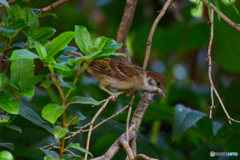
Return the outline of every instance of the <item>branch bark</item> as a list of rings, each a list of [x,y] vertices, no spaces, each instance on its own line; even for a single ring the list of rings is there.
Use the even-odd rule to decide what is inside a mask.
[[[118,30],[117,35],[116,41],[123,44],[123,46],[122,48],[118,50],[118,52],[123,53],[124,53],[128,56],[125,58],[121,56],[120,59],[126,61],[130,62],[131,64],[131,60],[127,47],[127,38],[128,32],[132,23],[132,22],[134,15],[135,10],[138,0],[127,0],[123,15],[120,25]]]
[[[43,14],[44,13],[48,12],[52,10],[58,6],[63,4],[71,0],[60,0],[58,1],[57,1],[50,5],[42,9],[41,8],[41,13],[39,15]]]

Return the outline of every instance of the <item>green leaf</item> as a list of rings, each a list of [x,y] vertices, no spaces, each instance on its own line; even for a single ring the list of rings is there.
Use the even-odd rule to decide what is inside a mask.
[[[10,9],[10,7],[7,1],[5,0],[0,0],[0,3],[4,6]]]
[[[50,103],[46,105],[42,110],[42,117],[46,120],[53,124],[54,124],[59,117],[63,114],[64,110],[65,109],[61,106],[59,106],[55,104]]]
[[[34,76],[34,64],[33,59],[17,59],[12,61],[10,72],[11,70],[11,81],[15,82],[17,84],[21,87],[30,79]]]
[[[98,51],[101,51],[105,45],[108,39],[109,38],[107,38],[103,36],[99,37],[98,37],[95,41],[93,45],[94,48],[97,48]]]
[[[31,38],[36,41],[41,41],[49,38],[55,34],[56,30],[54,28],[48,27],[43,27],[36,31],[31,33]]]
[[[4,27],[8,28],[9,25],[8,20],[9,20],[3,13],[2,19]]]
[[[233,1],[229,0],[230,3],[238,15],[239,15],[239,11],[238,10],[232,2]]]
[[[78,121],[83,120],[86,118],[81,112],[77,111],[73,113],[68,115],[68,117],[66,119],[66,124],[71,125],[73,125],[77,123]]]
[[[75,31],[77,34],[75,38],[75,41],[82,52],[86,55],[88,55],[90,52],[90,48],[88,48],[92,46],[91,37],[88,31],[85,27],[81,26],[75,26]]]
[[[0,27],[0,31],[3,36],[11,37],[14,36],[17,32],[17,31],[13,29],[9,29],[4,27]]]
[[[81,145],[78,143],[71,143],[66,147],[69,148],[73,148],[78,150],[82,152],[83,153],[88,153],[91,157],[92,159],[93,157],[93,156],[90,152],[85,149],[79,146]]]
[[[52,16],[56,18],[57,18],[57,15],[54,13],[43,13],[45,14],[41,14],[41,15],[37,17],[42,18],[48,16]]]
[[[29,25],[22,19],[17,19],[19,20],[14,21],[12,25],[8,27],[14,29],[15,29],[15,30],[23,28]]]
[[[56,140],[58,140],[63,137],[69,132],[67,128],[64,128],[60,126],[55,126],[54,129],[54,136]]]
[[[27,43],[21,42],[17,42],[19,43],[15,43],[11,46],[15,47],[24,48],[26,44]]]
[[[64,159],[71,160],[83,160],[83,157],[79,156],[79,155],[65,154],[63,156]]]
[[[44,46],[42,46],[40,42],[35,41],[36,51],[37,49],[38,54],[41,58],[45,58],[47,55],[47,54],[46,50]]]
[[[0,115],[0,124],[3,123],[7,123],[9,121],[10,117],[11,116],[4,115]]]
[[[3,160],[14,160],[14,159],[11,153],[7,151],[1,151],[0,154],[0,159]],[[0,0],[0,2],[2,1],[4,0]]]
[[[11,9],[12,19],[15,21],[21,18],[22,14],[22,11],[19,5],[13,5],[15,6],[11,6]]]
[[[121,48],[122,46],[122,44],[119,44],[113,39],[108,38],[108,39],[105,44],[103,48],[102,47],[102,52],[105,53],[112,53],[116,51],[116,50]]]
[[[183,106],[183,105],[178,104],[175,108],[174,118],[173,127],[173,134],[172,141],[174,141],[175,140],[189,128],[192,126],[199,120],[205,116],[207,115],[203,113],[198,111],[192,110]]]
[[[16,82],[10,81],[8,83],[13,89],[17,91],[21,90],[21,88]]]
[[[31,78],[27,81],[26,82],[22,87],[21,90],[20,94],[24,94],[29,92],[29,91],[33,89],[34,85],[40,81],[44,76],[45,75],[39,75],[35,76]]]
[[[16,131],[20,132],[21,133],[22,132],[21,128],[15,125],[11,124],[6,124],[5,126]]]
[[[71,98],[70,103],[85,104],[100,105],[100,103],[92,98],[90,97],[75,96]]]
[[[104,57],[115,56],[122,56],[126,57],[126,54],[120,53],[102,53],[96,57],[106,58]]]
[[[13,150],[14,148],[14,144],[12,143],[7,142],[5,143],[0,143],[0,146]]]
[[[19,50],[14,50],[10,59],[12,60],[21,59],[31,59],[42,58],[40,57],[34,53],[26,49],[17,49]]]
[[[26,7],[27,8],[24,8],[22,15],[22,19],[26,21],[28,23],[28,27],[24,28],[23,31],[26,36],[30,36],[31,33],[37,30],[39,26],[39,22],[37,17],[30,8]]]
[[[0,91],[5,89],[6,86],[8,81],[7,76],[6,78],[5,74],[1,73],[0,76]]]
[[[76,87],[74,83],[72,82],[65,82],[62,78],[61,80],[61,85],[65,87],[69,88],[73,90],[75,90],[75,86]]]
[[[52,81],[48,80],[44,81],[40,86],[40,87],[43,86],[44,88],[48,88],[52,83]]]
[[[71,53],[76,53],[77,49],[76,47],[68,46],[66,46],[63,50],[59,51],[54,57],[56,58],[54,59],[58,59],[62,54],[70,52]],[[66,57],[67,57],[67,56],[66,55]]]
[[[5,111],[12,114],[18,114],[19,110],[19,107],[16,100],[12,98],[12,95],[6,92],[1,92],[0,97],[0,108]]]
[[[21,103],[19,105],[20,107],[19,114],[23,117],[27,119],[36,125],[41,127],[45,129],[50,133],[53,134],[53,129],[49,126],[47,122],[42,119],[36,112],[32,110],[28,107]]]
[[[68,32],[61,33],[61,34],[53,39],[49,47],[45,49],[47,49],[48,56],[53,56],[66,47],[68,43],[73,39],[71,38],[74,38],[76,34],[75,33],[75,32],[68,31]]]
[[[50,56],[49,57],[45,57],[43,60],[43,62],[52,63],[54,63],[55,65],[56,62],[54,58]]]
[[[218,20],[220,20],[220,10],[218,0],[214,0],[215,5],[217,9]]]
[[[52,64],[48,64],[46,65],[52,67],[66,71],[70,71],[69,67],[67,62],[59,62],[61,63]]]
[[[210,0],[208,0],[207,6],[208,10],[209,19],[211,20],[211,9],[210,2],[211,4]]]
[[[49,157],[56,159],[60,158],[59,157],[58,153],[57,153],[54,151],[47,150],[39,148],[42,152],[43,152]]]
[[[89,59],[89,57],[87,56],[81,56],[83,57],[71,58],[67,60],[68,64],[72,66],[73,64],[74,66],[74,63],[78,65],[79,65],[84,61],[87,59]]]

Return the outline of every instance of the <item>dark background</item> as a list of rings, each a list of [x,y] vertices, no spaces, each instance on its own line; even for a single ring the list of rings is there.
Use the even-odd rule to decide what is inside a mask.
[[[198,8],[204,13],[198,17],[193,17],[191,10],[196,9],[196,4],[185,0],[177,0],[175,11],[168,10],[158,25],[154,34],[150,58],[147,69],[163,73],[167,77],[168,83],[166,91],[167,99],[155,96],[144,118],[140,129],[141,135],[138,136],[138,153],[143,153],[153,158],[166,159],[210,159],[209,152],[213,151],[240,152],[240,125],[236,124],[230,126],[218,100],[214,96],[216,108],[213,112],[213,120],[209,120],[208,116],[211,103],[210,88],[208,77],[207,49],[210,36],[210,27],[207,23],[208,19],[207,8]],[[75,25],[85,26],[89,31],[93,40],[100,36],[104,36],[115,39],[126,1],[122,0],[73,0],[56,8],[51,12],[56,13],[57,17],[45,17],[40,19],[40,27],[54,27],[57,31],[55,36],[65,31],[73,31]],[[240,119],[239,95],[240,83],[239,75],[240,71],[240,33],[220,19],[215,15],[214,27],[212,78],[230,116],[236,119]],[[12,122],[22,128],[22,134],[1,126],[0,137],[3,142],[11,142],[15,144],[15,149],[11,152],[17,160],[43,159],[43,154],[36,149],[54,141],[54,137],[46,131],[19,116]],[[132,25],[128,35],[128,46],[133,63],[142,66],[145,53],[148,35],[153,22],[158,15],[157,11],[161,10],[163,2],[159,0],[139,0]],[[91,153],[96,157],[104,154],[111,145],[125,130],[127,111],[121,114],[93,131],[90,148]],[[180,103],[189,108],[203,112],[207,115],[173,142],[172,138],[174,114],[174,107]],[[23,96],[23,102],[41,115],[42,108],[50,102],[61,104],[57,89],[53,86],[46,90],[41,87],[36,87],[34,96],[31,100]],[[98,88],[98,82],[86,73],[82,79],[78,80],[76,90],[70,95],[90,96],[99,101],[105,99],[109,95]],[[98,122],[118,111],[131,100],[122,94],[117,101],[110,103],[98,118]],[[79,127],[89,122],[99,107],[93,108],[89,105],[72,105],[67,111],[80,110],[88,119],[78,122]],[[233,21],[237,24],[240,23],[239,15],[234,10],[231,5],[226,5],[219,0],[220,10]],[[22,8],[26,6],[32,8],[43,8],[53,3],[53,0],[44,1],[40,0],[17,1]],[[71,141],[80,143],[81,147],[85,147],[87,132],[73,137]],[[39,61],[35,61],[35,70],[36,74],[48,72]],[[134,111],[143,93],[139,93],[134,101],[133,110]],[[113,159],[124,159],[125,151],[120,151]],[[16,41],[25,41],[25,36],[17,36]],[[234,5],[240,10],[240,2],[236,1]],[[225,159],[240,159],[239,157],[221,157]],[[216,134],[221,131],[223,136],[216,138]],[[212,132],[213,138],[206,134]],[[71,46],[76,46],[73,40]],[[219,159],[219,157],[214,157],[213,159]]]

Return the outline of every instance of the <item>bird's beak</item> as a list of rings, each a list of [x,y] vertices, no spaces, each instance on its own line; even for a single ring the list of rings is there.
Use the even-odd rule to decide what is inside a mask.
[[[166,94],[165,91],[164,91],[159,88],[158,87],[158,91],[161,96],[165,98],[166,98]]]

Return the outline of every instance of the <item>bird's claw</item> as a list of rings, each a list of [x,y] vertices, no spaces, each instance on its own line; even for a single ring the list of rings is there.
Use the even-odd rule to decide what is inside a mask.
[[[117,98],[118,97],[118,93],[112,93],[110,97],[109,96],[109,100],[115,101]]]

